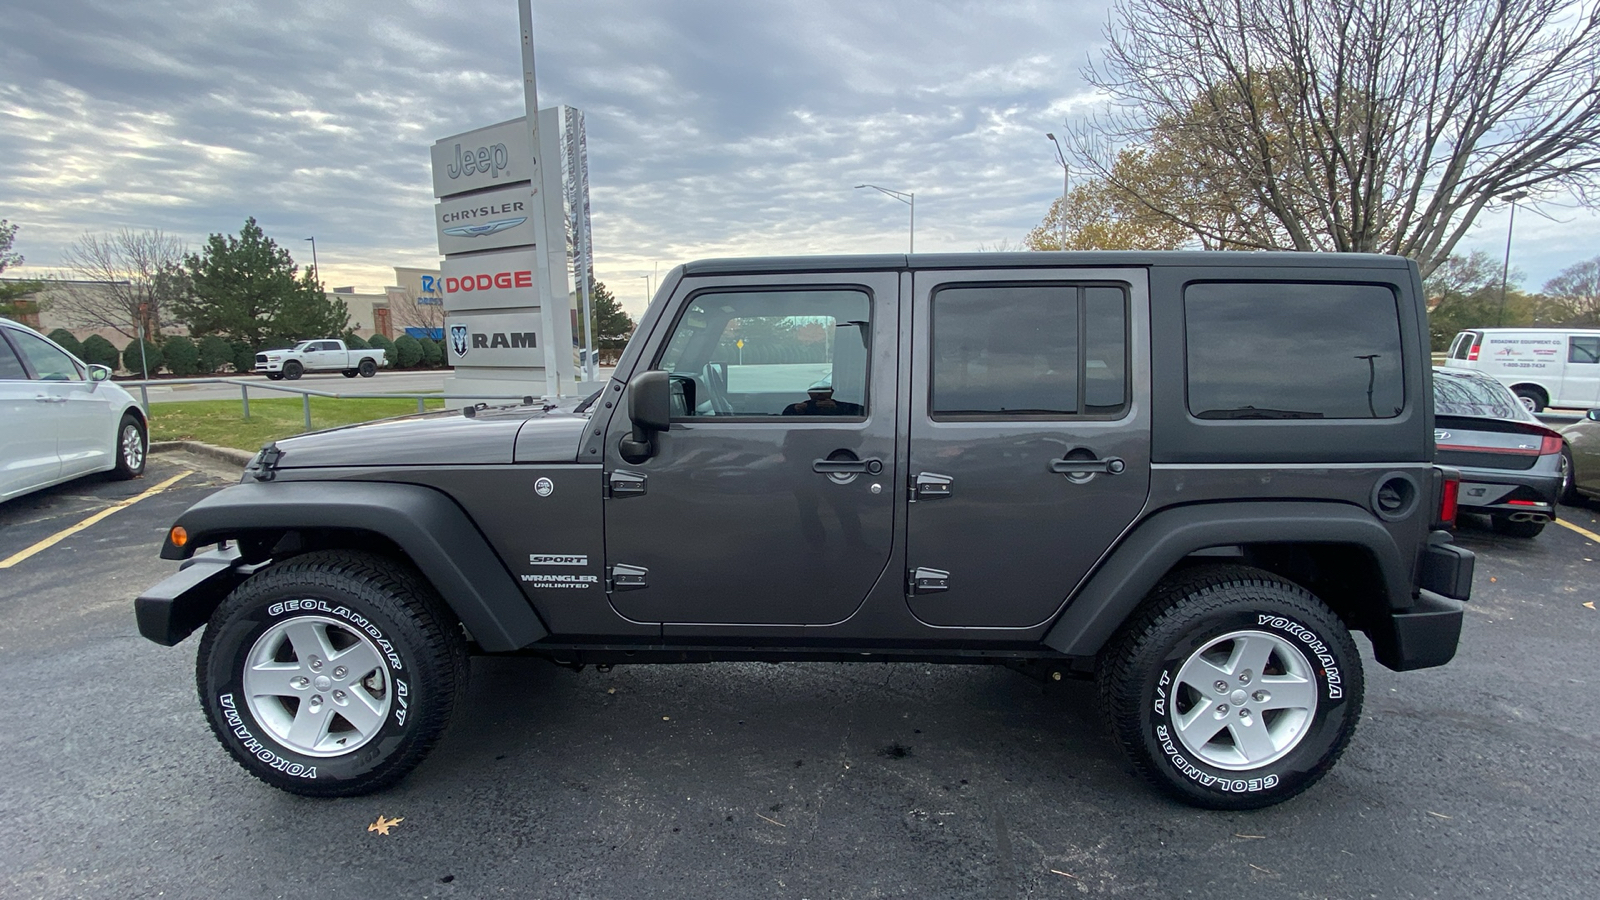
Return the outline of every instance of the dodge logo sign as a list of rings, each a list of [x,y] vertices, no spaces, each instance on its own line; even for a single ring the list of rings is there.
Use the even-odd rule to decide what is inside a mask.
[[[468,335],[468,326],[461,324],[452,324],[449,329],[452,346],[458,356],[465,356],[469,350]]]

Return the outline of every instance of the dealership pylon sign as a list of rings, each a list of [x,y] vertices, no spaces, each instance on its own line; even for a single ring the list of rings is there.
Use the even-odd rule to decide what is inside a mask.
[[[432,148],[436,232],[442,260],[438,285],[445,315],[444,339],[454,375],[445,388],[448,394],[497,396],[534,393],[553,398],[574,384],[569,286],[566,265],[551,266],[542,257],[557,251],[565,262],[567,222],[563,209],[561,120],[559,110],[546,110],[538,116],[540,128],[530,130],[524,117],[440,139]],[[538,246],[546,234],[557,244],[553,247]]]

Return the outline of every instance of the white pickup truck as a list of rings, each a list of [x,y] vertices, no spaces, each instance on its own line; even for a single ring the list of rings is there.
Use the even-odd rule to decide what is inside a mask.
[[[266,375],[269,380],[296,380],[305,372],[338,371],[347,377],[372,377],[385,363],[385,351],[381,349],[349,350],[342,340],[313,340],[301,342],[291,349],[267,350],[256,354],[254,372]]]

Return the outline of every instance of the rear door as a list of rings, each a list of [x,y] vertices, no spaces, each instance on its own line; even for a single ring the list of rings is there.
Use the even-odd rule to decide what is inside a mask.
[[[1565,369],[1558,398],[1552,398],[1564,407],[1588,409],[1600,406],[1600,335],[1570,335],[1567,340]]]
[[[1023,628],[1047,621],[1142,509],[1149,489],[1150,466],[1148,281],[1144,270],[1061,270],[915,273],[910,412],[907,602],[917,619],[935,626]]]

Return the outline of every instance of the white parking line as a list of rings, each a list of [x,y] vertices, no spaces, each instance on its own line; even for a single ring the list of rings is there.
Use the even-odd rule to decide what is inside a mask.
[[[162,492],[180,480],[194,473],[192,470],[183,472],[168,479],[136,496],[113,505],[73,525],[46,538],[0,562],[0,569],[6,569],[20,563],[70,536],[88,528],[118,511]]]

